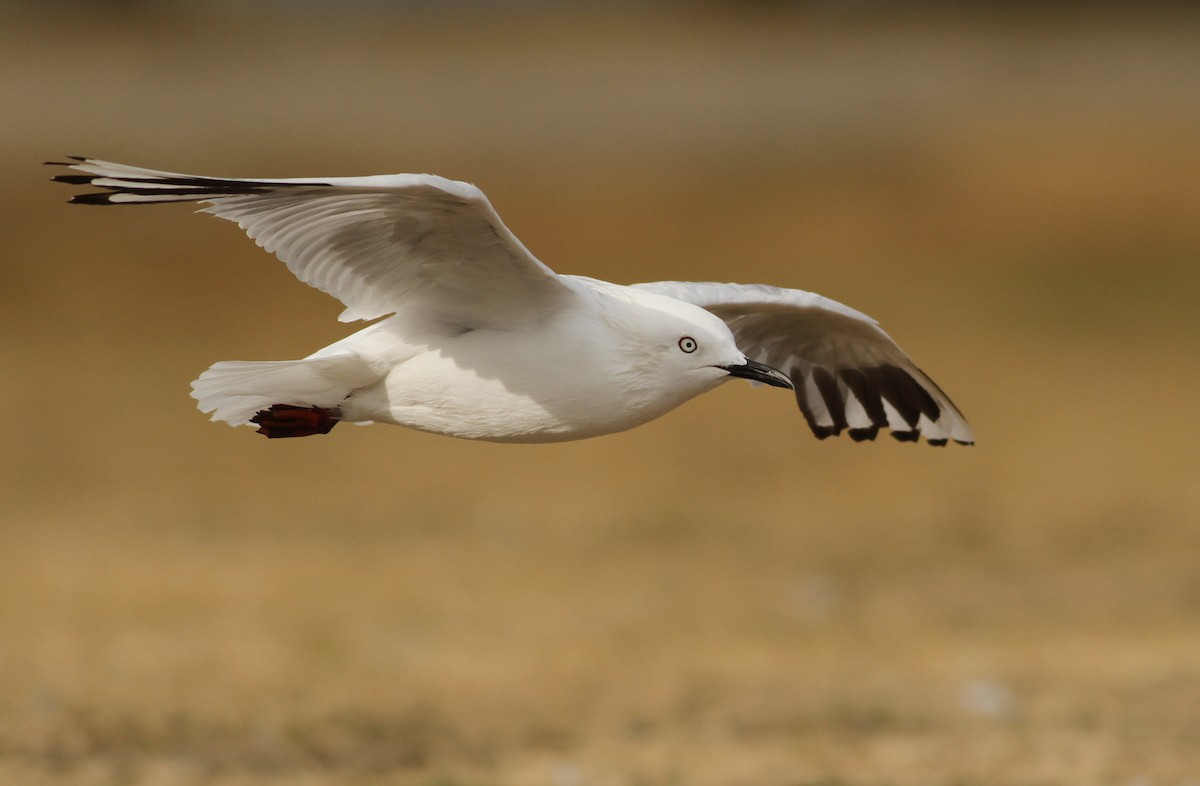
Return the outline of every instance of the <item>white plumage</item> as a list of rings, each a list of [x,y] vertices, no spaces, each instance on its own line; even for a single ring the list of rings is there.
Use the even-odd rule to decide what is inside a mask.
[[[65,165],[83,174],[59,175],[55,180],[107,189],[74,197],[80,204],[202,202],[207,212],[237,223],[262,247],[278,256],[298,278],[343,302],[342,321],[386,318],[299,361],[218,362],[192,383],[201,410],[228,424],[256,424],[269,438],[326,433],[339,421],[392,423],[458,437],[517,442],[561,441],[621,431],[648,421],[735,376],[794,390],[803,415],[818,438],[845,433],[856,439],[873,439],[882,427],[904,441],[973,443],[973,435],[961,412],[870,318],[846,306],[809,292],[760,285],[660,282],[622,286],[584,277],[557,274],[536,259],[506,227],[482,192],[472,185],[431,175],[406,174],[342,178],[261,180],[197,177],[75,157]]]

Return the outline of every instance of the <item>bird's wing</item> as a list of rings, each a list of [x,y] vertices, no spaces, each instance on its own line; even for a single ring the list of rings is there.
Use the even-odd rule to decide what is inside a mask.
[[[847,431],[854,440],[874,439],[880,428],[890,428],[892,436],[902,441],[916,441],[923,435],[931,444],[944,445],[948,440],[973,445],[974,435],[962,414],[940,388],[924,374],[871,318],[840,303],[812,293],[761,285],[677,282],[636,283],[633,287],[671,296],[706,309],[723,319],[732,331],[740,349],[752,359],[780,369],[792,379],[798,404],[814,434],[821,439]]]
[[[278,256],[300,280],[339,299],[346,307],[340,320],[371,319],[399,311],[413,312],[466,329],[513,326],[542,318],[568,301],[572,286],[535,258],[503,223],[484,194],[473,185],[430,175],[404,174],[344,178],[263,180],[210,178],[151,170],[92,159],[76,158],[64,165],[85,174],[57,176],[60,182],[101,187],[107,191],[77,195],[70,201],[88,204],[116,204],[162,202],[199,202],[211,205],[203,211],[237,223],[259,245]]]

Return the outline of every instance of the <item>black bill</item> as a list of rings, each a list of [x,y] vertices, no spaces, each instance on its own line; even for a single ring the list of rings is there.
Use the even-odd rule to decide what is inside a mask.
[[[725,370],[732,376],[787,389],[794,389],[793,384],[785,374],[774,368],[762,363],[747,359],[744,364],[718,366]]]

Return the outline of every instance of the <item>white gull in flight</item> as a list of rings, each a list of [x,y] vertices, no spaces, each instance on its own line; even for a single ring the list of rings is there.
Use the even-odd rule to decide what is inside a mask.
[[[476,186],[431,175],[403,174],[362,177],[258,180],[191,176],[72,156],[64,165],[81,173],[60,175],[54,180],[106,189],[73,197],[72,202],[103,205],[168,202],[205,202],[204,212],[235,222],[262,247],[278,256],[300,280],[339,299],[346,306],[341,321],[383,319],[300,360],[217,362],[191,384],[200,410],[232,425],[253,424],[269,438],[327,434],[339,421],[390,423],[457,437],[505,442],[556,442],[619,432],[647,422],[734,377],[792,390],[813,433],[820,439],[846,432],[855,440],[874,439],[882,427],[900,441],[973,444],[973,434],[961,412],[869,316],[814,293],[762,285],[673,282],[620,285],[581,276],[557,274],[534,257],[503,223],[483,193]]]

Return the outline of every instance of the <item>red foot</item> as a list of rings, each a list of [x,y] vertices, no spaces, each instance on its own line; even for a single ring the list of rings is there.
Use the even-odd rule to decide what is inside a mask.
[[[259,412],[249,421],[259,426],[257,432],[271,438],[299,437],[329,433],[339,420],[337,410],[314,407],[304,407],[282,404],[276,404]]]

